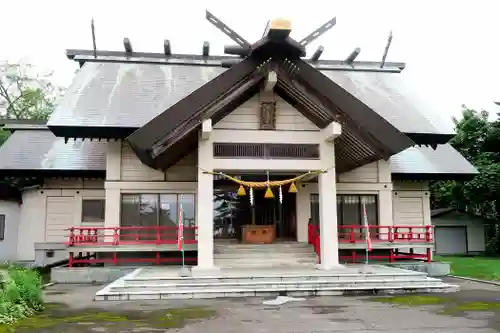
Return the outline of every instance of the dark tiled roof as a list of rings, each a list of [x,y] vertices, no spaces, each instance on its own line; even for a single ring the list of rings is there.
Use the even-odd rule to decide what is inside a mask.
[[[106,162],[106,154],[107,146],[106,142],[71,140],[66,144],[63,138],[56,138],[52,132],[47,129],[29,130],[16,130],[0,148],[0,170],[74,170],[78,171],[83,170],[94,170],[98,171],[105,170]]]
[[[87,62],[80,70],[49,121],[47,126],[94,126],[139,128],[159,114],[226,70],[221,67],[215,67],[118,63],[97,63]]]
[[[159,114],[223,72],[226,68],[197,66],[120,63],[107,63],[87,62],[77,74],[67,92],[49,121],[48,126],[118,127],[139,128]],[[448,134],[453,133],[451,121],[445,122],[438,119],[436,110],[428,103],[414,94],[412,90],[406,87],[402,74],[330,71],[323,71],[323,73],[377,112],[402,132],[414,133]]]
[[[331,79],[382,116],[394,126],[404,133],[433,134],[455,134],[451,119],[444,119],[439,116],[442,110],[437,109],[430,98],[424,98],[417,93],[410,85],[404,74],[390,73],[325,71],[322,73]]]
[[[469,162],[456,150],[448,143],[443,145],[438,145],[436,150],[427,146],[417,146],[409,148],[395,155],[390,158],[392,173],[401,174],[452,174],[457,175],[461,174],[465,175],[478,173],[477,169]]]

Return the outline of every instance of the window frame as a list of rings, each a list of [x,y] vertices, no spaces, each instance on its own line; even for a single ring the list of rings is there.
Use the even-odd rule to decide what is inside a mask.
[[[177,215],[179,212],[180,202],[179,197],[183,195],[186,196],[192,196],[193,198],[194,211],[192,224],[186,225],[186,219],[183,219],[183,223],[184,227],[197,227],[197,220],[196,216],[197,212],[197,198],[196,193],[192,192],[163,192],[159,193],[143,192],[138,193],[121,193],[120,198],[120,226],[122,226],[123,214],[123,198],[126,196],[136,196],[138,197],[147,195],[151,195],[156,196],[156,203],[157,207],[156,216],[156,226],[160,226],[161,216],[161,209],[159,209],[161,206],[161,195],[176,195],[176,209]],[[178,225],[178,215],[175,221]]]
[[[364,225],[363,217],[362,202],[361,197],[371,197],[375,199],[375,224],[371,225],[379,225],[379,201],[378,194],[351,193],[343,193],[341,194],[337,194],[336,198],[337,212],[337,225],[340,226],[349,225],[353,224],[345,224],[343,219],[345,218],[343,213],[345,208],[344,206],[345,204],[343,198],[346,197],[358,197],[358,203],[359,221],[359,225]],[[310,205],[311,209],[310,218],[313,218],[312,207],[313,203],[319,203],[319,193],[310,193]],[[340,198],[340,204],[338,203]],[[315,223],[314,219],[312,222]]]
[[[4,241],[5,240],[6,228],[6,215],[4,214],[0,214],[0,241]]]
[[[81,222],[84,223],[98,223],[105,222],[105,218],[106,202],[105,198],[82,198],[81,213]],[[89,202],[92,201],[98,201],[102,203],[102,215],[101,217],[93,216],[91,219],[87,218],[91,215],[86,216],[85,211],[85,202]]]

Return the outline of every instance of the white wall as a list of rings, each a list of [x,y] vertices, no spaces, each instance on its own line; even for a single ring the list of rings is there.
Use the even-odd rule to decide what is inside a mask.
[[[392,208],[392,186],[390,169],[388,162],[382,160],[361,167],[348,172],[337,175],[337,194],[355,194],[378,195],[378,209],[380,225],[393,225]],[[310,195],[318,193],[318,184],[314,181],[299,184],[297,198],[298,241],[303,242],[307,242],[307,225],[308,221],[311,216]]]
[[[69,233],[66,229],[73,226],[80,226],[82,214],[82,199],[104,199],[104,182],[101,180],[83,180],[79,179],[67,180],[52,180],[48,179],[45,183],[43,187],[23,192],[23,203],[20,209],[20,215],[18,233],[17,260],[30,261],[35,259],[35,243],[64,243],[67,239]]]
[[[218,123],[214,125],[214,129],[259,130],[260,126],[260,116],[259,95],[256,95],[243,104],[237,109],[232,112]],[[274,99],[276,102],[276,131],[319,131],[318,127],[279,96],[274,95]]]
[[[483,221],[479,218],[475,218],[467,214],[459,212],[448,212],[450,213],[445,213],[432,219],[432,224],[435,226],[465,226],[467,231],[467,249],[469,253],[480,253],[485,251],[485,233]]]
[[[428,182],[396,181],[398,182],[394,182],[393,199],[393,208],[394,224],[399,226],[410,225],[416,226],[417,225],[431,225],[430,214],[430,195]]]
[[[105,195],[106,199],[105,222],[106,227],[115,227],[120,225],[121,203],[121,194],[126,193],[196,193],[196,183],[198,170],[197,165],[197,153],[196,151],[189,154],[184,158],[164,172],[153,169],[142,163],[132,150],[127,143],[119,141],[108,142],[107,163],[106,167],[107,175],[105,183]]]
[[[18,229],[20,214],[20,206],[17,202],[5,201],[0,201],[0,214],[5,215],[5,228],[4,239],[0,241],[0,263],[7,261],[16,260],[17,249],[18,235]]]

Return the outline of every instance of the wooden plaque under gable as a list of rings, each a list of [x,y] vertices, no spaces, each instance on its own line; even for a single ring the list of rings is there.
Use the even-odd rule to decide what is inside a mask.
[[[260,104],[260,129],[268,130],[272,130],[276,129],[276,102],[274,101],[261,101]]]

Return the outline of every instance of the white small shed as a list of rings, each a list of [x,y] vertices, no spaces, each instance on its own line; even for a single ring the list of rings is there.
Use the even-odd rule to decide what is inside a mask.
[[[468,213],[451,209],[437,209],[431,211],[431,221],[435,228],[435,253],[438,255],[453,255],[480,254],[485,252],[485,226],[486,220]]]

